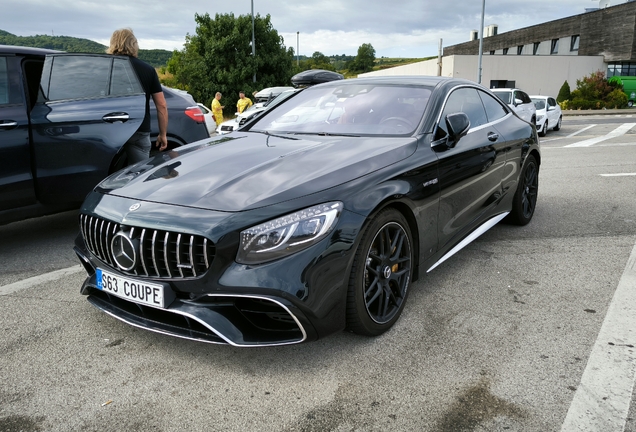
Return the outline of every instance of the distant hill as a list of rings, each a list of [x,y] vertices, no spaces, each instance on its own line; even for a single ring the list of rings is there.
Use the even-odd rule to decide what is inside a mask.
[[[101,44],[91,40],[66,36],[50,36],[46,35],[26,36],[17,36],[0,29],[0,44],[5,45],[25,46],[58,50],[73,53],[105,53],[107,46]],[[157,68],[165,66],[172,55],[172,51],[156,49],[149,50],[139,49],[139,58]]]

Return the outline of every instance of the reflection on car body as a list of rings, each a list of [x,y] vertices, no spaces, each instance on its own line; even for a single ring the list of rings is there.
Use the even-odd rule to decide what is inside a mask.
[[[532,220],[537,198],[540,155],[535,127],[513,115],[510,109],[486,89],[469,81],[436,77],[383,77],[345,80],[312,86],[263,114],[237,132],[176,149],[170,160],[155,159],[129,167],[103,181],[87,198],[80,212],[80,230],[75,249],[88,274],[81,291],[93,305],[118,319],[144,329],[193,340],[242,346],[286,345],[316,339],[346,328],[362,335],[378,335],[390,329],[404,309],[412,282],[441,264],[503,218],[523,226]],[[151,293],[102,289],[104,273],[112,283],[149,287],[165,304],[159,308],[147,302]],[[175,163],[179,163],[177,177],[164,176]],[[118,259],[123,247],[134,263]]]

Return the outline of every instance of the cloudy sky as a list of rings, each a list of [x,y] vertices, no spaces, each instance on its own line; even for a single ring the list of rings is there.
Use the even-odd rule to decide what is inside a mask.
[[[311,56],[316,50],[328,55],[345,54],[354,56],[362,43],[371,43],[376,51],[376,57],[424,57],[437,55],[439,40],[446,46],[467,41],[471,30],[480,28],[482,1],[476,0],[297,0],[286,2],[278,0],[253,0],[255,14],[270,15],[274,27],[285,40],[285,45],[296,49],[298,32],[299,54]],[[31,36],[41,34],[87,38],[107,45],[113,29],[129,27],[134,30],[142,48],[182,49],[186,34],[195,34],[194,13],[250,15],[252,0],[209,1],[139,0],[2,0],[3,7],[0,17],[0,29],[19,36]],[[499,33],[586,12],[585,8],[598,7],[598,0],[486,0],[485,25],[498,24]],[[610,0],[613,6],[627,0]]]

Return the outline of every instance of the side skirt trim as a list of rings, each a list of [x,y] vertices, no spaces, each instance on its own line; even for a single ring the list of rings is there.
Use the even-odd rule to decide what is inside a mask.
[[[509,212],[505,212],[494,217],[490,219],[480,226],[448,252],[439,260],[431,267],[427,271],[427,273],[430,272],[442,263],[462,249],[487,231],[499,222],[509,214]]]

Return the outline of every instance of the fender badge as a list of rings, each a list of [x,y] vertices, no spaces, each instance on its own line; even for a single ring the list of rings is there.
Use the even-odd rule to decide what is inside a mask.
[[[139,209],[141,205],[140,203],[136,203],[129,207],[129,211],[134,211],[138,209],[138,207]]]

